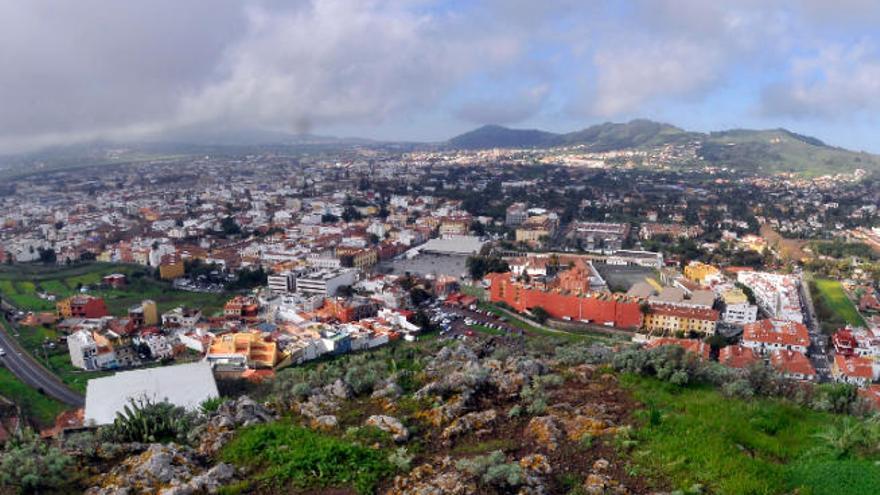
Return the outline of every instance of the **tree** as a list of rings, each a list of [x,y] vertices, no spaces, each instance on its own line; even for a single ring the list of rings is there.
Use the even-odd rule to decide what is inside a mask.
[[[336,223],[339,221],[339,217],[336,216],[330,213],[327,213],[322,215],[321,220],[322,223]]]
[[[537,306],[530,309],[531,314],[535,320],[542,324],[546,322],[550,315],[545,309],[539,306]]]
[[[228,236],[237,235],[241,233],[241,229],[233,217],[227,216],[222,219],[221,224],[221,229],[224,235]]]
[[[57,262],[57,254],[53,248],[43,249],[45,248],[38,248],[38,252],[40,261],[45,264],[49,264]]]

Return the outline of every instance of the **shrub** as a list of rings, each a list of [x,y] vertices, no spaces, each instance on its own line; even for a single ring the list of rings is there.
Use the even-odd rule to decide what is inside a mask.
[[[722,386],[721,392],[726,396],[729,397],[744,399],[749,399],[754,396],[754,391],[749,381],[745,379],[737,379]]]
[[[502,451],[498,450],[485,455],[466,459],[462,459],[456,462],[456,468],[478,478],[483,484],[490,485],[515,487],[523,483],[524,475],[521,468],[516,462],[506,463],[506,458]]]
[[[119,442],[137,442],[146,443],[176,441],[186,443],[187,436],[195,422],[193,415],[182,408],[166,402],[159,402],[155,403],[148,400],[133,400],[118,413],[113,423],[103,428],[102,433],[105,440]]]
[[[218,410],[218,408],[224,403],[224,399],[218,396],[206,399],[200,404],[200,411],[204,414],[209,414]]]
[[[56,490],[60,489],[72,481],[72,471],[73,459],[57,448],[51,446],[43,441],[30,430],[25,430],[20,434],[13,437],[6,444],[0,456],[0,486],[13,487],[23,492],[38,492],[46,490]]]
[[[388,461],[400,472],[408,472],[411,468],[411,463],[414,457],[413,455],[408,453],[406,447],[399,447],[388,456]]]
[[[573,344],[575,345],[564,345],[557,348],[555,353],[555,357],[562,365],[573,366],[584,364],[598,364],[610,362],[612,358],[612,351],[607,346],[599,345]]]
[[[522,413],[522,408],[521,406],[517,404],[510,408],[507,413],[507,417],[510,418],[514,418],[519,417]]]
[[[244,428],[221,452],[221,458],[225,461],[257,470],[256,480],[279,486],[290,484],[301,489],[307,489],[332,486],[352,486],[360,493],[372,493],[379,482],[394,472],[394,465],[390,462],[386,451],[364,447],[355,443],[323,434],[285,422],[277,422]]]

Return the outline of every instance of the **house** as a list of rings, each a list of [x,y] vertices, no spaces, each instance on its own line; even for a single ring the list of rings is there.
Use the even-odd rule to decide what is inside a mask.
[[[256,298],[242,295],[238,295],[227,302],[224,306],[224,316],[230,320],[249,321],[257,318],[259,311],[259,304]]]
[[[155,402],[165,401],[190,411],[197,411],[205,400],[220,397],[210,365],[204,361],[185,364],[121,372],[111,376],[89,380],[86,392],[84,423],[88,426],[98,426],[112,423],[117,414],[134,401],[146,400]]]
[[[644,315],[644,328],[647,333],[667,335],[678,333],[695,333],[703,335],[714,335],[718,319],[718,310],[695,307],[683,307],[675,305],[652,303],[648,312]]]
[[[222,335],[214,338],[205,357],[206,361],[213,364],[234,362],[239,363],[244,362],[248,367],[259,368],[272,368],[277,364],[279,356],[276,342],[267,339],[257,332],[239,332]]]
[[[118,366],[115,352],[112,344],[109,339],[97,332],[83,329],[75,332],[68,337],[67,342],[71,362],[74,366],[84,370],[97,370],[114,368]]]
[[[846,383],[853,384],[862,387],[867,387],[873,380],[877,379],[880,370],[873,361],[867,358],[856,356],[847,356],[840,354],[836,354],[831,368],[832,376],[836,381]]]
[[[723,310],[722,319],[725,323],[736,325],[744,325],[757,321],[757,305],[750,304],[747,296],[740,288],[731,288],[721,294]]]
[[[801,323],[776,319],[765,319],[743,326],[742,345],[752,349],[761,354],[766,354],[774,350],[780,349],[791,350],[806,353],[810,344],[810,337],[807,327]]]
[[[167,254],[161,257],[161,261],[159,264],[159,268],[160,278],[163,280],[172,280],[183,277],[185,274],[185,268],[184,261],[176,254]]]
[[[807,356],[801,352],[784,349],[777,349],[770,352],[770,362],[771,366],[784,376],[788,378],[800,380],[813,380],[817,377],[815,369]]]
[[[181,307],[178,307],[162,314],[161,319],[162,325],[168,327],[185,327],[187,328],[195,326],[202,318],[202,312],[197,309]]]
[[[72,318],[83,318],[92,319],[104,317],[109,315],[105,302],[102,298],[92,296],[83,294],[78,294],[59,301],[56,306],[59,317],[63,319]]]
[[[124,287],[127,283],[127,277],[123,274],[115,273],[102,277],[102,284],[114,289],[119,289]]]
[[[730,345],[720,349],[718,359],[719,363],[729,367],[741,369],[747,368],[753,364],[760,361],[760,357],[753,349],[739,345]]]

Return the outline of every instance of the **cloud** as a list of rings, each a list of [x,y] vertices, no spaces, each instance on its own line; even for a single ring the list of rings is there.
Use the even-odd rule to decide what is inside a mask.
[[[456,117],[467,122],[480,125],[487,124],[512,124],[520,122],[533,116],[542,108],[551,88],[544,83],[518,92],[513,97],[489,98],[484,98],[468,100],[455,110]]]
[[[817,53],[809,56],[795,58],[790,65],[787,78],[768,87],[762,93],[760,111],[766,115],[781,115],[799,118],[817,117],[826,118],[855,117],[880,110],[880,56],[875,46],[865,41],[851,46],[834,45],[824,48]]]

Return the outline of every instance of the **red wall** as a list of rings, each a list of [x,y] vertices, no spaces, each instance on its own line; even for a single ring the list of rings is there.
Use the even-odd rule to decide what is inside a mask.
[[[610,323],[617,328],[639,328],[642,324],[642,315],[638,301],[630,299],[603,298],[590,296],[577,296],[524,288],[516,282],[511,282],[508,274],[498,274],[491,277],[490,299],[494,302],[504,302],[519,311],[541,306],[553,317],[559,319],[566,317],[576,320],[587,320],[599,324]]]

